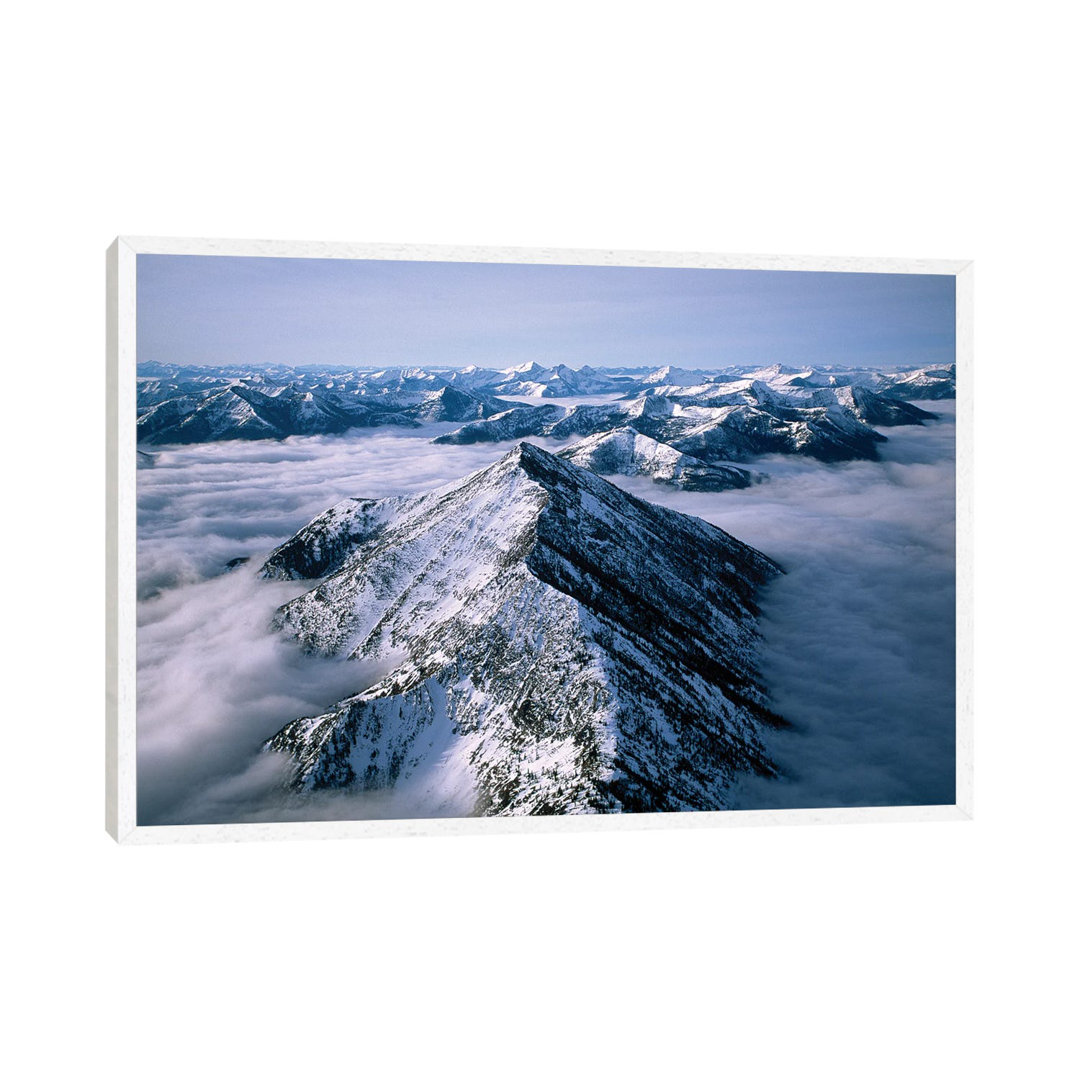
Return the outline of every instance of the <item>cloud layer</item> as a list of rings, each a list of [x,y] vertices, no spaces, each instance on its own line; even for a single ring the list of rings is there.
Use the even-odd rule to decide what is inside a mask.
[[[771,736],[771,749],[786,775],[782,781],[748,780],[738,794],[741,809],[948,803],[954,802],[955,658],[955,484],[953,403],[934,402],[941,420],[924,428],[891,429],[881,461],[827,466],[791,458],[762,458],[754,466],[769,474],[767,483],[714,495],[666,491],[636,479],[619,481],[636,494],[707,519],[778,560],[788,571],[762,596],[762,674],[776,710],[793,724],[791,730]]]
[[[502,447],[433,448],[428,440],[456,425],[438,423],[418,432],[391,429],[361,432],[347,437],[322,437],[269,442],[207,444],[157,452],[153,467],[138,472],[139,533],[137,571],[139,595],[137,652],[139,820],[141,824],[401,815],[403,793],[392,798],[326,799],[298,804],[281,790],[282,764],[257,753],[260,744],[297,716],[315,714],[376,680],[380,673],[347,661],[312,658],[268,629],[275,608],[305,590],[303,583],[264,582],[254,575],[270,550],[331,504],[353,494],[374,497],[428,489],[490,463],[504,452]],[[250,560],[229,571],[226,564],[238,557]]]
[[[281,789],[282,763],[256,752],[262,742],[295,716],[314,714],[373,681],[380,674],[348,661],[314,659],[268,631],[274,609],[304,589],[300,584],[259,581],[254,572],[270,549],[332,503],[354,494],[371,497],[426,490],[495,461],[506,446],[433,447],[428,440],[455,425],[432,425],[419,432],[391,429],[271,443],[208,444],[158,452],[153,467],[139,470],[138,659],[139,820],[141,824],[314,818],[408,816],[408,792],[327,798],[300,804]],[[737,794],[742,808],[953,802],[953,424],[947,414],[937,425],[892,430],[881,461],[832,466],[780,457],[757,463],[771,478],[747,490],[695,494],[669,490],[639,478],[619,481],[635,494],[710,520],[781,562],[789,572],[762,597],[762,672],[776,708],[793,727],[772,737],[774,754],[786,772],[784,781],[748,781]],[[226,572],[228,561],[245,556],[251,561]]]

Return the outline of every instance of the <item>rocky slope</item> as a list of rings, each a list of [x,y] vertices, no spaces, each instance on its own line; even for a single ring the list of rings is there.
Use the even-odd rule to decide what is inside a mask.
[[[956,398],[956,372],[955,363],[941,368],[928,368],[894,374],[884,378],[878,388],[879,392],[888,397],[909,400],[942,400]]]
[[[462,422],[490,416],[506,409],[510,403],[484,398],[455,388],[431,376],[408,377],[397,373],[380,381],[377,374],[354,390],[317,385],[309,389],[292,383],[281,384],[249,378],[211,382],[209,386],[186,381],[171,383],[156,379],[140,380],[139,394],[138,440],[143,444],[194,443],[233,439],[278,439],[296,435],[337,434],[353,428],[386,425],[416,427],[425,422],[441,421]]]
[[[836,400],[860,419],[868,424],[880,427],[922,425],[927,421],[937,419],[936,414],[919,408],[900,398],[894,398],[872,392],[863,387],[851,386],[833,391]]]
[[[266,748],[288,755],[298,792],[330,788],[408,790],[412,814],[534,814],[721,809],[732,780],[742,771],[774,772],[760,739],[764,725],[779,722],[768,708],[754,668],[756,589],[780,571],[769,559],[710,524],[638,500],[586,471],[525,442],[488,468],[429,494],[385,500],[350,500],[333,507],[272,554],[262,572],[281,577],[330,576],[279,611],[275,625],[311,650],[383,665],[382,678],[318,716],[299,718],[272,738]]]
[[[589,437],[557,453],[558,457],[599,475],[647,476],[657,483],[693,491],[717,491],[748,487],[753,481],[752,474],[743,469],[730,466],[712,465],[639,433],[630,427],[623,427]]]
[[[463,445],[539,436],[559,438],[594,435],[625,426],[709,463],[744,461],[769,453],[804,455],[828,462],[877,458],[877,444],[886,440],[842,401],[834,390],[780,392],[761,382],[730,384],[719,383],[700,386],[654,388],[629,401],[600,405],[582,405],[570,408],[556,405],[523,406],[471,423],[433,440],[438,444]]]

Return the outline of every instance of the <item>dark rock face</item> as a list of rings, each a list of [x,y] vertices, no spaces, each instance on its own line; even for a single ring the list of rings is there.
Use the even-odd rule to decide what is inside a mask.
[[[721,809],[735,775],[743,771],[775,772],[760,742],[764,725],[781,722],[768,708],[754,668],[756,589],[780,571],[767,557],[705,522],[636,499],[583,470],[524,442],[490,468],[423,496],[339,505],[309,525],[269,557],[266,574],[299,577],[330,573],[317,587],[278,610],[277,626],[311,650],[385,665],[381,679],[322,714],[290,722],[267,746],[291,756],[296,790],[409,788],[423,813],[533,814]]]
[[[407,507],[412,500],[406,497],[380,500],[357,498],[348,499],[332,507],[306,526],[272,553],[262,568],[263,576],[285,579],[315,579],[336,572],[359,546],[377,535],[395,513]]]
[[[488,419],[468,424],[459,430],[434,439],[434,443],[444,445],[469,445],[477,443],[515,440],[548,433],[553,426],[564,419],[568,411],[564,406],[552,405],[535,406],[524,405],[493,416]]]
[[[698,423],[693,417],[675,416],[659,429],[664,439],[677,449],[706,461],[747,461],[766,454],[787,454],[810,457],[823,462],[841,462],[855,460],[877,460],[877,447],[885,438],[850,414],[835,406],[797,409],[785,406],[759,407],[746,405],[735,407],[714,418]]]
[[[880,388],[880,393],[887,398],[910,400],[943,400],[956,398],[956,371],[955,364],[935,369],[930,368],[889,376]]]
[[[874,426],[922,426],[926,421],[937,419],[937,414],[919,408],[904,401],[877,394],[862,387],[851,387],[852,411],[861,419]]]

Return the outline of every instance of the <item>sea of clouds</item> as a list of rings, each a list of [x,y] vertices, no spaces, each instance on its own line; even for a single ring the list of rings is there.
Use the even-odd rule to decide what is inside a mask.
[[[955,407],[949,401],[920,403],[940,418],[925,427],[890,428],[879,461],[827,465],[790,457],[766,457],[753,463],[769,479],[748,489],[712,494],[673,491],[640,479],[611,478],[634,494],[710,521],[777,560],[787,572],[762,593],[760,669],[773,706],[792,726],[770,737],[772,755],[785,773],[782,781],[747,779],[735,796],[742,809],[953,803],[955,774]]]
[[[347,660],[311,657],[269,629],[276,608],[306,590],[306,584],[263,581],[256,574],[267,553],[330,505],[352,495],[375,497],[430,489],[496,461],[506,447],[435,447],[429,440],[460,425],[434,424],[418,431],[390,428],[360,431],[346,436],[206,444],[155,450],[151,464],[138,470],[137,617],[137,739],[138,819],[140,824],[206,823],[228,821],[408,816],[407,792],[298,801],[283,792],[284,761],[259,752],[260,745],[295,717],[315,715],[374,682],[382,673]],[[229,570],[227,564],[239,558],[249,560]]]
[[[359,796],[332,795],[301,803],[284,792],[284,762],[258,751],[263,742],[296,716],[314,715],[373,682],[381,673],[346,660],[312,658],[268,629],[275,608],[305,590],[303,584],[262,581],[255,573],[268,551],[342,497],[422,492],[498,460],[510,445],[433,446],[429,440],[456,425],[441,424],[414,431],[391,428],[275,442],[234,442],[160,449],[138,474],[138,815],[140,824],[410,816],[409,791]],[[929,404],[942,418],[924,428],[891,429],[880,461],[830,465],[779,456],[754,463],[769,479],[741,492],[684,493],[637,478],[615,478],[634,494],[711,521],[779,561],[787,572],[763,593],[761,671],[775,708],[792,726],[769,737],[783,780],[747,779],[736,793],[740,808],[845,806],[952,802],[954,709],[954,428],[951,402]]]

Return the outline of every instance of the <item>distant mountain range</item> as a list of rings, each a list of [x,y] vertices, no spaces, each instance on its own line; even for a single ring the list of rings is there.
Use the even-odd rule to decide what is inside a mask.
[[[875,428],[924,422],[934,415],[908,402],[955,396],[955,367],[884,373],[870,370],[800,370],[779,366],[750,370],[729,368],[714,372],[689,371],[666,366],[634,374],[531,363],[499,371],[470,367],[436,372],[414,367],[368,371],[333,368],[194,368],[151,363],[138,365],[138,437],[141,444],[154,445],[340,433],[356,428],[387,425],[413,428],[436,421],[463,425],[435,440],[445,444],[493,442],[541,436],[555,439],[593,437],[626,428],[709,465],[747,461],[768,453],[807,455],[827,462],[875,458],[883,437]],[[611,395],[608,404],[561,406],[558,397]],[[501,394],[553,400],[538,404],[510,402]],[[663,482],[686,483],[681,469]],[[614,461],[610,449],[595,460]],[[641,472],[639,461],[626,466]]]
[[[238,377],[173,378],[147,377],[138,380],[138,441],[149,444],[194,443],[232,439],[282,438],[295,435],[338,434],[354,428],[388,425],[417,427],[426,422],[447,421],[459,422],[487,417],[513,406],[509,403],[459,390],[438,377],[422,372],[379,373],[368,377],[306,378],[280,382],[261,374]]]
[[[776,774],[761,737],[767,727],[784,722],[770,711],[755,669],[755,591],[781,571],[770,559],[704,521],[640,501],[571,462],[525,442],[489,467],[428,494],[379,500],[351,499],[330,508],[272,553],[261,570],[266,577],[322,580],[278,611],[275,626],[314,653],[345,656],[382,667],[382,677],[319,715],[296,718],[265,744],[290,761],[290,785],[299,793],[329,789],[406,791],[415,814],[556,814],[724,809],[738,773]],[[646,445],[661,471],[704,468]],[[616,446],[639,437],[624,432],[612,437]]]
[[[628,476],[647,476],[657,483],[697,491],[716,491],[748,487],[756,479],[754,474],[736,467],[710,464],[642,434],[627,425],[588,437],[559,452],[557,456],[601,476],[623,475]]]

